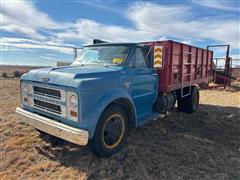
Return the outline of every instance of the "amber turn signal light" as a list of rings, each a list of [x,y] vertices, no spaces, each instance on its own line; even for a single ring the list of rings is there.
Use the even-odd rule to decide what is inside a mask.
[[[77,117],[77,112],[73,111],[70,111],[70,115],[74,117]]]
[[[28,98],[26,97],[24,97],[24,101],[27,102],[28,102]]]

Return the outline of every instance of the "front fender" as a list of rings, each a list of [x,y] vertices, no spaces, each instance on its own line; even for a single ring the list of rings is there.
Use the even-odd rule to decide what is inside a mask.
[[[82,113],[81,120],[81,125],[86,129],[89,131],[89,136],[90,140],[93,137],[97,123],[102,113],[109,104],[115,100],[122,98],[128,99],[131,102],[135,112],[135,119],[136,117],[136,110],[134,106],[134,104],[127,90],[119,88],[115,89],[109,89],[111,90],[84,92],[83,93],[82,92],[80,101],[82,102],[81,105],[81,115]]]

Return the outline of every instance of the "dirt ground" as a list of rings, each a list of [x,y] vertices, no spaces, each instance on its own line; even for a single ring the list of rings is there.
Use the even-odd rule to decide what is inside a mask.
[[[20,122],[14,112],[15,108],[19,105],[19,83],[17,79],[0,79],[1,125],[0,129],[1,139],[0,152],[1,156],[0,169],[0,179],[155,179],[229,179],[236,180],[240,178],[240,92],[235,92],[219,90],[201,90],[201,103],[198,112],[193,114],[185,114],[173,110],[168,117],[150,122],[137,129],[132,130],[127,143],[121,152],[109,158],[99,158],[91,153],[87,147],[81,147],[67,142],[55,143],[50,143],[50,137],[40,138],[38,132],[31,127]]]

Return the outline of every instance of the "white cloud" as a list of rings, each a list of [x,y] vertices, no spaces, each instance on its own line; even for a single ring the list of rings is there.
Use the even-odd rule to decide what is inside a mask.
[[[152,3],[138,2],[128,9],[128,16],[135,24],[136,28],[140,31],[145,31],[151,33],[153,37],[162,35],[167,36],[188,40],[194,41],[196,39],[210,39],[218,42],[225,43],[229,43],[235,48],[239,48],[239,22],[229,19],[219,19],[216,17],[209,17],[208,19],[200,18],[195,20],[191,19],[194,15],[190,8],[183,6],[166,6],[154,4]]]
[[[23,34],[29,36],[33,38],[43,39],[46,37],[39,32],[48,29],[52,29],[59,28],[59,25],[49,17],[46,13],[42,12],[39,11],[31,1],[25,1],[15,0],[13,1],[1,1],[1,18],[2,20],[1,25],[1,29],[5,30],[6,31],[22,33]]]
[[[47,53],[46,56],[51,57],[57,57],[57,55],[52,53]]]
[[[104,11],[118,13],[122,13],[122,10],[117,7],[112,7],[111,4],[114,5],[114,3],[117,3],[113,1],[105,1],[99,0],[95,0],[93,1],[78,1],[78,2],[88,6],[90,6],[96,9],[99,9]]]
[[[135,42],[167,39],[167,37],[175,38],[183,42],[194,44],[195,41],[211,39],[213,42],[230,44],[234,48],[239,48],[239,22],[229,18],[222,19],[218,17],[196,18],[195,13],[189,6],[172,5],[166,6],[158,4],[145,2],[138,2],[129,7],[125,13],[127,18],[133,23],[133,27],[125,27],[100,23],[94,20],[86,19],[79,19],[75,22],[62,23],[58,23],[50,18],[46,13],[40,11],[36,8],[35,4],[29,1],[16,1],[3,2],[2,11],[3,26],[0,27],[6,31],[16,32],[26,35],[32,39],[10,38],[6,39],[2,38],[3,44],[1,48],[13,47],[14,48],[23,48],[50,49],[64,52],[66,49],[54,47],[64,45],[73,46],[65,43],[70,41],[75,43],[79,42],[84,44],[91,43],[93,39],[102,39],[111,42]]]
[[[52,60],[56,60],[58,58],[46,56],[38,56],[42,59]]]
[[[178,39],[183,42],[191,42],[192,45],[196,41],[200,41],[209,39],[217,43],[231,44],[232,48],[239,48],[239,22],[229,19],[223,19],[215,17],[192,19],[194,13],[190,7],[182,6],[166,6],[152,3],[142,2],[135,3],[127,10],[126,15],[129,20],[133,22],[134,27],[130,28],[130,27],[115,26],[99,23],[93,20],[85,19],[78,19],[75,23],[69,24],[67,30],[56,34],[58,39],[66,40],[81,41],[84,43],[91,43],[93,39],[97,38],[112,42],[127,42],[131,41],[136,42],[152,40],[165,39],[168,37],[172,37]]]
[[[2,51],[11,51],[15,50],[32,49],[38,49],[51,50],[62,53],[71,54],[74,52],[70,46],[69,47],[61,45],[55,43],[50,41],[48,42],[43,42],[36,40],[27,39],[23,38],[0,38],[1,45],[0,43],[1,52]]]
[[[25,42],[32,43],[38,43],[39,45],[40,41],[24,38],[13,38],[9,37],[11,38],[7,37],[2,37],[1,39],[0,37],[0,41],[3,43],[21,43]]]
[[[91,43],[93,39],[101,39],[112,42],[120,42],[139,41],[143,41],[147,39],[151,39],[152,38],[151,33],[144,31],[139,31],[135,29],[131,28],[127,28],[119,26],[115,26],[111,25],[101,24],[93,20],[85,19],[78,19],[75,24],[72,24],[69,29],[65,32],[57,33],[56,35],[59,39],[80,41],[78,40],[80,40],[85,43]]]
[[[231,54],[232,59],[236,59],[240,60],[240,54]],[[239,60],[239,62],[240,62],[240,61]]]
[[[192,0],[192,2],[201,6],[205,6],[205,7],[217,9],[221,10],[230,11],[239,11],[239,7],[238,7],[234,6],[234,1],[235,3],[239,3],[238,1],[224,0]],[[237,5],[239,6],[239,4]]]

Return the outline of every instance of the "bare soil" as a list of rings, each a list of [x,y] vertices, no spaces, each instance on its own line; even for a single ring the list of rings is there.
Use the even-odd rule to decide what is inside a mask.
[[[170,113],[168,117],[147,123],[140,128],[132,130],[127,143],[121,152],[112,156],[111,158],[100,158],[92,154],[87,147],[82,147],[63,141],[49,141],[53,138],[47,136],[41,138],[38,132],[33,128],[20,122],[14,112],[16,107],[19,106],[19,79],[0,79],[1,120],[0,135],[0,152],[1,156],[0,167],[0,179],[155,179],[229,179],[236,180],[240,178],[240,92],[235,92],[223,90],[201,90],[201,102],[198,113],[190,114],[181,113],[174,109]]]

